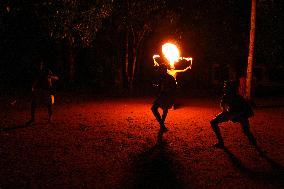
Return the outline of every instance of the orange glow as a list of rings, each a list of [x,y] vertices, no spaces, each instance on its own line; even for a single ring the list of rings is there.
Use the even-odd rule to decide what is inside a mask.
[[[179,50],[176,45],[175,45],[171,43],[165,43],[162,47],[162,52],[164,57],[168,60],[168,64],[170,65],[170,69],[167,69],[167,73],[172,76],[176,79],[177,74],[183,72],[187,71],[187,70],[192,68],[192,64],[193,58],[191,57],[180,57],[180,53]],[[187,62],[187,67],[183,69],[175,69],[175,63],[180,61],[181,60],[185,60],[190,63],[188,64]],[[159,66],[159,64],[156,60],[156,58],[158,58],[161,56],[156,54],[157,55],[153,55],[154,66]]]
[[[171,43],[165,43],[162,47],[162,51],[167,60],[168,60],[171,67],[174,67],[175,62],[177,62],[178,61],[180,57],[180,53],[179,50],[176,45],[175,45]]]
[[[54,95],[49,96],[51,97],[51,102],[53,105],[55,100]]]
[[[160,55],[153,55],[153,59],[160,57]]]
[[[155,60],[157,58],[161,56],[159,55],[153,55],[154,65],[155,66],[159,66],[158,62]]]

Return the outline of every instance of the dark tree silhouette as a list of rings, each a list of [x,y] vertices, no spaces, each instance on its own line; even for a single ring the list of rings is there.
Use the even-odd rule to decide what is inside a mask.
[[[65,43],[68,51],[68,65],[69,81],[74,81],[76,62],[76,56],[78,48],[87,47],[91,47],[98,31],[102,28],[103,20],[107,18],[111,14],[112,10],[112,4],[113,4],[111,0],[94,1],[86,0],[71,0],[53,1],[44,0],[40,1],[33,1],[32,8],[35,12],[35,14],[39,19],[42,26],[47,32],[49,37],[53,40],[58,43]]]
[[[124,85],[131,93],[133,86],[133,84],[139,63],[139,59],[141,55],[141,50],[147,37],[155,28],[159,27],[159,23],[163,22],[165,20],[172,20],[178,19],[178,15],[168,3],[164,0],[145,1],[135,0],[128,0],[126,1],[118,1],[115,12],[116,15],[115,19],[117,30],[123,32],[124,36],[124,57],[124,63],[122,67],[121,66],[123,76],[124,74],[126,84]]]

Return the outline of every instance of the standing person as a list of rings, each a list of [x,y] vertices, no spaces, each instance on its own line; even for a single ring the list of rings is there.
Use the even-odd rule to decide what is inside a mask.
[[[219,142],[213,146],[221,148],[224,147],[224,143],[222,138],[218,124],[224,122],[231,121],[235,123],[237,122],[241,124],[243,129],[243,131],[246,135],[251,143],[256,146],[256,142],[249,128],[249,117],[253,116],[253,111],[251,107],[242,96],[238,94],[238,82],[234,81],[228,81],[224,83],[224,89],[223,87],[224,92],[223,97],[222,95],[220,106],[222,110],[222,112],[213,119],[210,121],[211,125],[211,126],[217,137],[218,141]]]
[[[178,87],[177,77],[178,73],[186,72],[187,70],[192,68],[192,60],[194,59],[190,58],[186,58],[180,57],[179,60],[186,60],[188,63],[190,60],[190,64],[184,69],[180,69],[182,70],[175,69],[175,66],[174,65],[170,65],[170,69],[167,69],[167,73],[172,76],[175,80],[177,87]],[[159,66],[159,64],[156,60],[157,58],[161,58],[160,57],[159,55],[154,55],[153,58],[154,62],[154,66]],[[175,109],[177,108],[177,106],[176,102],[174,102],[172,108]]]
[[[45,67],[43,61],[42,61],[37,64],[37,68],[35,77],[32,84],[32,92],[31,113],[31,120],[27,123],[29,124],[33,123],[35,121],[35,117],[36,107],[37,107],[39,102],[43,102],[47,107],[48,111],[48,122],[50,123],[52,120],[52,106],[54,102],[54,96],[53,81],[58,80],[58,76],[54,75],[49,69]]]
[[[159,123],[160,125],[160,131],[165,132],[167,131],[167,128],[166,128],[164,123],[168,112],[168,109],[171,108],[174,102],[175,95],[176,89],[176,84],[175,80],[171,75],[167,74],[167,67],[163,64],[162,64],[158,67],[159,75],[159,82],[160,92],[158,96],[155,101],[154,101],[151,109],[155,117]],[[160,107],[163,111],[162,115],[161,116],[158,110]]]

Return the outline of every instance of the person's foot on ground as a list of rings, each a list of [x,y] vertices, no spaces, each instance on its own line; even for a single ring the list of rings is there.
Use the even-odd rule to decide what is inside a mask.
[[[165,126],[161,126],[160,128],[160,132],[167,132],[168,130]]]
[[[223,142],[219,142],[215,144],[214,143],[213,147],[218,148],[224,148],[224,143]]]

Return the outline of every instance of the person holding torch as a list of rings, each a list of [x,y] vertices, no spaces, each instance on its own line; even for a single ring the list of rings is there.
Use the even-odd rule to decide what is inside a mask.
[[[168,109],[172,107],[174,102],[176,90],[176,82],[173,76],[167,74],[167,69],[166,65],[162,64],[158,67],[159,77],[159,87],[160,91],[158,96],[153,103],[151,109],[155,117],[159,123],[160,125],[160,131],[165,132],[168,130],[165,126],[164,121],[165,123],[166,116],[167,118]],[[161,116],[158,110],[160,107],[163,111],[162,115]]]
[[[176,45],[169,43],[165,43],[162,47],[163,58],[166,58],[169,64],[168,64],[170,68],[168,70],[167,68],[167,73],[172,76],[174,77],[176,83],[177,85],[177,77],[178,73],[186,72],[187,70],[192,68],[192,60],[194,60],[190,57],[180,57],[180,54],[178,49]],[[175,69],[175,63],[180,61],[182,60],[188,62],[190,62],[185,69]],[[161,58],[160,55],[155,55],[153,56],[154,66],[160,66],[160,65],[156,60],[157,58]],[[176,109],[176,103],[173,104],[173,109]]]

